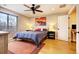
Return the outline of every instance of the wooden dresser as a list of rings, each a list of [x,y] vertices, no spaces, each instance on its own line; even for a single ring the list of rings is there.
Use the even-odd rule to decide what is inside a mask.
[[[0,31],[0,54],[4,54],[8,53],[8,32]]]

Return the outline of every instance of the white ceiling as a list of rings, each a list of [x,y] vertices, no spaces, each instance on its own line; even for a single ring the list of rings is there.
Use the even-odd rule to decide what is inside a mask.
[[[70,5],[65,5],[67,6],[63,8],[59,8],[60,5],[58,4],[40,4],[40,6],[39,10],[42,10],[44,12],[42,13],[36,12],[35,16],[38,17],[45,16],[53,14],[63,14],[68,13],[68,11],[74,6],[69,4]],[[4,5],[6,4],[1,4],[0,6],[1,6],[8,9],[16,12],[29,17],[33,17],[35,15],[31,12],[33,11],[25,11],[23,10],[28,10],[30,9],[26,7],[22,4],[10,4]],[[31,6],[31,4],[27,5],[30,6]]]

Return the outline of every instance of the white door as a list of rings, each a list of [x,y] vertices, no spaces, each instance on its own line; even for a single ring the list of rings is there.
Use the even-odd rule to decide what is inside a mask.
[[[77,11],[77,15],[76,13],[77,17],[77,23],[76,21],[77,25],[77,29],[76,38],[76,52],[79,53],[79,6],[78,4],[76,9]]]
[[[59,40],[63,40],[68,41],[68,15],[64,15],[62,16],[58,16],[58,38]]]

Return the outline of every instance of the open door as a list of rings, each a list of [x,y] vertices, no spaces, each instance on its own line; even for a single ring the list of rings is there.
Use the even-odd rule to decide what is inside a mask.
[[[59,40],[63,40],[68,41],[68,15],[64,15],[62,16],[58,16],[58,38]]]

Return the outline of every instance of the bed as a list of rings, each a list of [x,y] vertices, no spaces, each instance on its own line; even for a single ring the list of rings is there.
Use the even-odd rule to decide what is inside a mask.
[[[21,39],[27,39],[25,40],[31,39],[38,47],[39,45],[43,38],[44,39],[47,35],[47,31],[25,31],[23,32],[17,32],[15,35],[14,39],[18,38]]]

